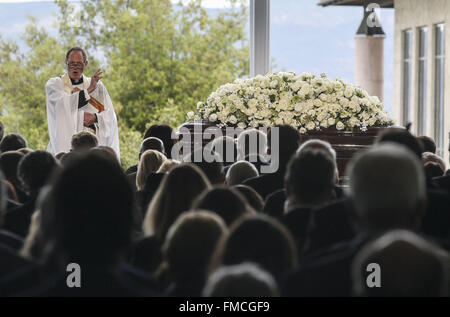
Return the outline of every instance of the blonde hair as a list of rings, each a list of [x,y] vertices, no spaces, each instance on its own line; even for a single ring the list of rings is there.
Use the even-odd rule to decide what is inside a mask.
[[[138,190],[141,190],[144,186],[147,177],[150,173],[158,171],[161,165],[167,160],[166,156],[158,151],[154,150],[148,150],[143,153],[140,159],[136,176],[136,185]]]
[[[171,171],[174,167],[175,167],[182,163],[181,162],[177,160],[170,159],[166,159],[168,160],[164,161],[158,170],[157,173],[167,173]]]

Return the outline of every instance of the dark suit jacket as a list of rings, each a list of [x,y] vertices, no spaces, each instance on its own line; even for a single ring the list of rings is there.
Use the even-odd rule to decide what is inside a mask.
[[[264,200],[270,194],[280,189],[284,189],[284,170],[280,170],[275,173],[267,174],[263,174],[257,177],[251,178],[246,180],[243,184],[251,187],[259,193]]]
[[[427,205],[425,215],[422,221],[422,229],[423,233],[432,237],[440,239],[445,239],[450,238],[450,196],[446,193],[441,191],[431,190],[427,190]]]
[[[446,175],[444,176],[433,178],[433,180],[438,187],[443,190],[450,194],[450,175]]]
[[[19,236],[24,238],[27,236],[31,222],[32,216],[35,210],[36,197],[30,199],[21,206],[15,208],[9,211],[5,214],[4,223],[4,228],[9,231],[14,233]]]
[[[307,297],[311,296],[318,297],[332,297],[351,296],[352,292],[351,267],[353,259],[361,248],[369,241],[369,237],[359,237],[349,242],[338,245],[324,251],[321,255],[311,259],[304,260],[299,270],[287,276],[282,286],[282,296],[295,297]]]
[[[332,202],[327,205],[317,209],[313,212],[308,230],[306,242],[303,251],[304,254],[312,254],[322,249],[330,247],[336,244],[351,240],[355,235],[351,224],[347,208],[348,204],[345,199],[341,199]]]
[[[15,251],[7,246],[0,244],[0,296],[4,295],[4,287],[2,287],[2,281],[6,278],[10,276],[15,272],[19,270],[32,265],[32,263],[21,257],[17,255]]]
[[[140,269],[149,273],[154,273],[163,260],[163,256],[161,250],[161,244],[155,236],[150,236],[144,238],[136,243],[133,249],[132,259],[131,264]]]
[[[284,211],[284,206],[286,198],[286,194],[284,189],[280,189],[270,194],[266,197],[263,212],[267,214],[280,220],[282,219]],[[343,191],[341,187],[336,185],[334,188],[333,199],[341,199],[343,196]]]
[[[86,266],[80,265],[81,271],[81,288],[75,287],[71,288],[67,286],[67,277],[70,272],[56,273],[49,273],[44,268],[38,267],[30,268],[9,279],[2,285],[6,296],[27,296],[56,297],[105,296],[117,296],[121,297],[138,296],[153,296],[158,295],[155,282],[150,278],[148,274],[130,266],[125,265],[119,266],[117,269],[111,270],[86,268]]]
[[[282,223],[288,228],[292,235],[296,243],[298,254],[301,254],[306,237],[306,234],[310,223],[311,215],[314,211],[310,208],[303,208],[295,208],[290,210],[285,214],[283,216]]]

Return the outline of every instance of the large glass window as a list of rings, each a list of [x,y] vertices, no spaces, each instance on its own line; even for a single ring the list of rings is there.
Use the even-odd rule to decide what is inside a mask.
[[[411,78],[411,46],[412,30],[404,30],[403,33],[403,94],[402,98],[403,110],[403,123],[406,124],[410,122],[411,105],[410,98],[410,92],[411,86],[410,88]]]
[[[426,105],[427,73],[427,40],[428,28],[426,27],[419,28],[418,37],[418,88],[417,111],[417,131],[419,135],[426,135]]]
[[[435,139],[437,147],[437,153],[443,157],[444,151],[444,93],[445,59],[445,44],[444,40],[445,36],[445,24],[439,24],[435,26]]]

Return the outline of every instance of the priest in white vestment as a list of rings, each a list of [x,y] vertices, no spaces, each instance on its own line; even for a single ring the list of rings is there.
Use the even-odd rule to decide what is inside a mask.
[[[46,83],[46,103],[48,124],[50,140],[47,151],[54,154],[61,152],[69,152],[71,148],[71,140],[73,135],[82,131],[89,131],[95,134],[98,139],[99,145],[109,146],[120,156],[117,119],[111,99],[106,88],[100,80],[102,72],[99,69],[91,79],[82,74],[88,63],[85,52],[80,47],[76,47],[69,50],[66,55],[67,74],[58,77],[52,78]]]

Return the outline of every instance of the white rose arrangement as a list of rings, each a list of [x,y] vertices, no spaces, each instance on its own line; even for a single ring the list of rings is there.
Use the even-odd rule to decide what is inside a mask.
[[[329,79],[323,73],[320,77],[307,73],[297,75],[292,72],[281,72],[276,74],[270,73],[264,76],[260,75],[247,79],[240,79],[220,87],[207,98],[206,102],[198,102],[197,107],[197,115],[192,112],[188,113],[188,119],[207,120],[220,127],[232,125],[242,128],[250,127],[271,126],[281,124],[286,124],[294,126],[302,133],[312,130],[321,130],[331,128],[349,131],[355,130],[366,131],[368,127],[377,126],[387,126],[393,124],[378,97],[371,96],[364,90],[337,79]]]

